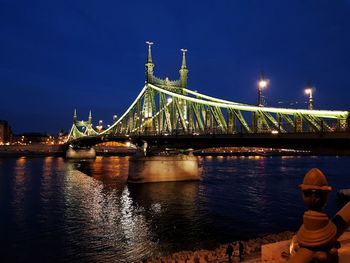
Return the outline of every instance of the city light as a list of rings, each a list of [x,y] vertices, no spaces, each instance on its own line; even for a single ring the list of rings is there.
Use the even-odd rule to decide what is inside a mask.
[[[264,102],[262,94],[262,90],[266,88],[267,88],[267,87],[269,83],[269,81],[262,76],[261,76],[260,80],[258,82],[258,106],[260,107],[264,106]]]
[[[99,120],[99,122],[97,126],[96,125],[96,129],[99,131],[97,132],[101,132],[103,128],[103,120]]]
[[[309,104],[308,106],[309,110],[313,110],[313,89],[311,88],[307,88],[304,90],[305,94],[309,95],[309,100],[308,104]]]
[[[258,84],[260,88],[266,88],[268,84],[268,81],[264,79],[260,79],[262,80],[259,80]]]
[[[310,95],[312,98],[312,89],[310,88],[308,88],[304,90],[305,92],[305,94]]]

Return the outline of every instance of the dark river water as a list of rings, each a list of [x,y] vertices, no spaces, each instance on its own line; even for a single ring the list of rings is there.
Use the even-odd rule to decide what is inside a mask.
[[[199,163],[203,171],[201,182],[154,183],[137,185],[127,184],[128,157],[99,157],[93,162],[70,162],[60,158],[51,157],[41,158],[23,158],[0,158],[0,262],[135,262],[150,256],[167,254],[182,250],[190,250],[200,248],[214,248],[220,244],[240,239],[247,239],[287,230],[296,230],[302,222],[302,214],[305,209],[297,186],[301,183],[304,175],[310,168],[317,167],[323,170],[333,188],[326,210],[329,215],[333,215],[338,209],[335,200],[336,189],[350,188],[349,172],[350,168],[350,157],[199,157]]]

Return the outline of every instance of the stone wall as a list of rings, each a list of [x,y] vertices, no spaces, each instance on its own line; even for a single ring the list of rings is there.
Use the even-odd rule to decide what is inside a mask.
[[[182,251],[175,253],[171,255],[160,257],[152,257],[144,260],[141,262],[148,263],[177,263],[184,262],[191,263],[222,262],[227,262],[226,248],[230,244],[224,244],[213,250]],[[244,258],[255,258],[260,257],[261,250],[261,246],[267,244],[285,240],[291,239],[295,232],[286,231],[278,234],[271,234],[264,237],[249,240],[245,241],[241,241],[244,247]],[[233,246],[236,241],[231,243]]]

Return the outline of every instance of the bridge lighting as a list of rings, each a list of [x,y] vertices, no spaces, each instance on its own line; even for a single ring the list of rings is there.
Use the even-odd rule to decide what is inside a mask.
[[[263,75],[258,82],[258,106],[260,106],[260,107],[264,105],[263,101],[262,90],[267,88],[268,84],[269,84],[269,80],[264,78]]]
[[[271,133],[274,134],[278,134],[280,132],[276,130],[272,130]]]
[[[103,120],[99,120],[99,125],[96,126],[97,129],[100,133],[103,128]]]
[[[313,98],[312,94],[313,90],[312,88],[307,88],[304,90],[305,94],[309,95],[309,110],[312,110],[313,108]]]
[[[167,98],[167,103],[170,104],[172,102],[172,98],[170,97]]]
[[[126,147],[130,147],[131,145],[131,143],[130,142],[126,142]]]
[[[310,94],[308,95],[312,96],[312,89],[311,88],[307,88],[306,90],[305,88],[305,94]]]
[[[262,89],[267,87],[268,83],[267,80],[263,79],[262,79],[258,82],[259,88],[261,88]]]
[[[113,122],[116,122],[117,120],[117,115],[113,115]]]

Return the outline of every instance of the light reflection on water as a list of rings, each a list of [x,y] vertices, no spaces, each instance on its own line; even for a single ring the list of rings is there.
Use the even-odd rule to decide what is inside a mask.
[[[299,226],[304,209],[297,186],[308,169],[315,167],[323,169],[330,183],[335,189],[350,188],[350,182],[347,177],[350,164],[348,157],[305,157],[301,158],[289,157],[215,157],[207,156],[198,158],[200,165],[203,169],[203,179],[199,182],[152,183],[136,185],[127,183],[128,157],[99,157],[95,160],[74,162],[52,157],[34,158],[2,159],[0,170],[0,209],[3,215],[0,220],[2,254],[12,262],[31,261],[42,261],[59,262],[66,261],[103,262],[133,262],[152,255],[160,255],[186,249],[211,248],[226,242],[286,230],[294,230]],[[334,201],[335,192],[332,192],[327,211],[333,215],[337,208]]]
[[[31,169],[28,165],[26,168],[26,157],[21,157],[16,160],[15,172],[14,177],[14,197],[12,201],[12,204],[13,210],[16,215],[15,219],[17,224],[21,224],[23,220],[25,215],[24,212],[25,195],[27,190],[28,183],[26,181],[30,180],[29,174]]]

